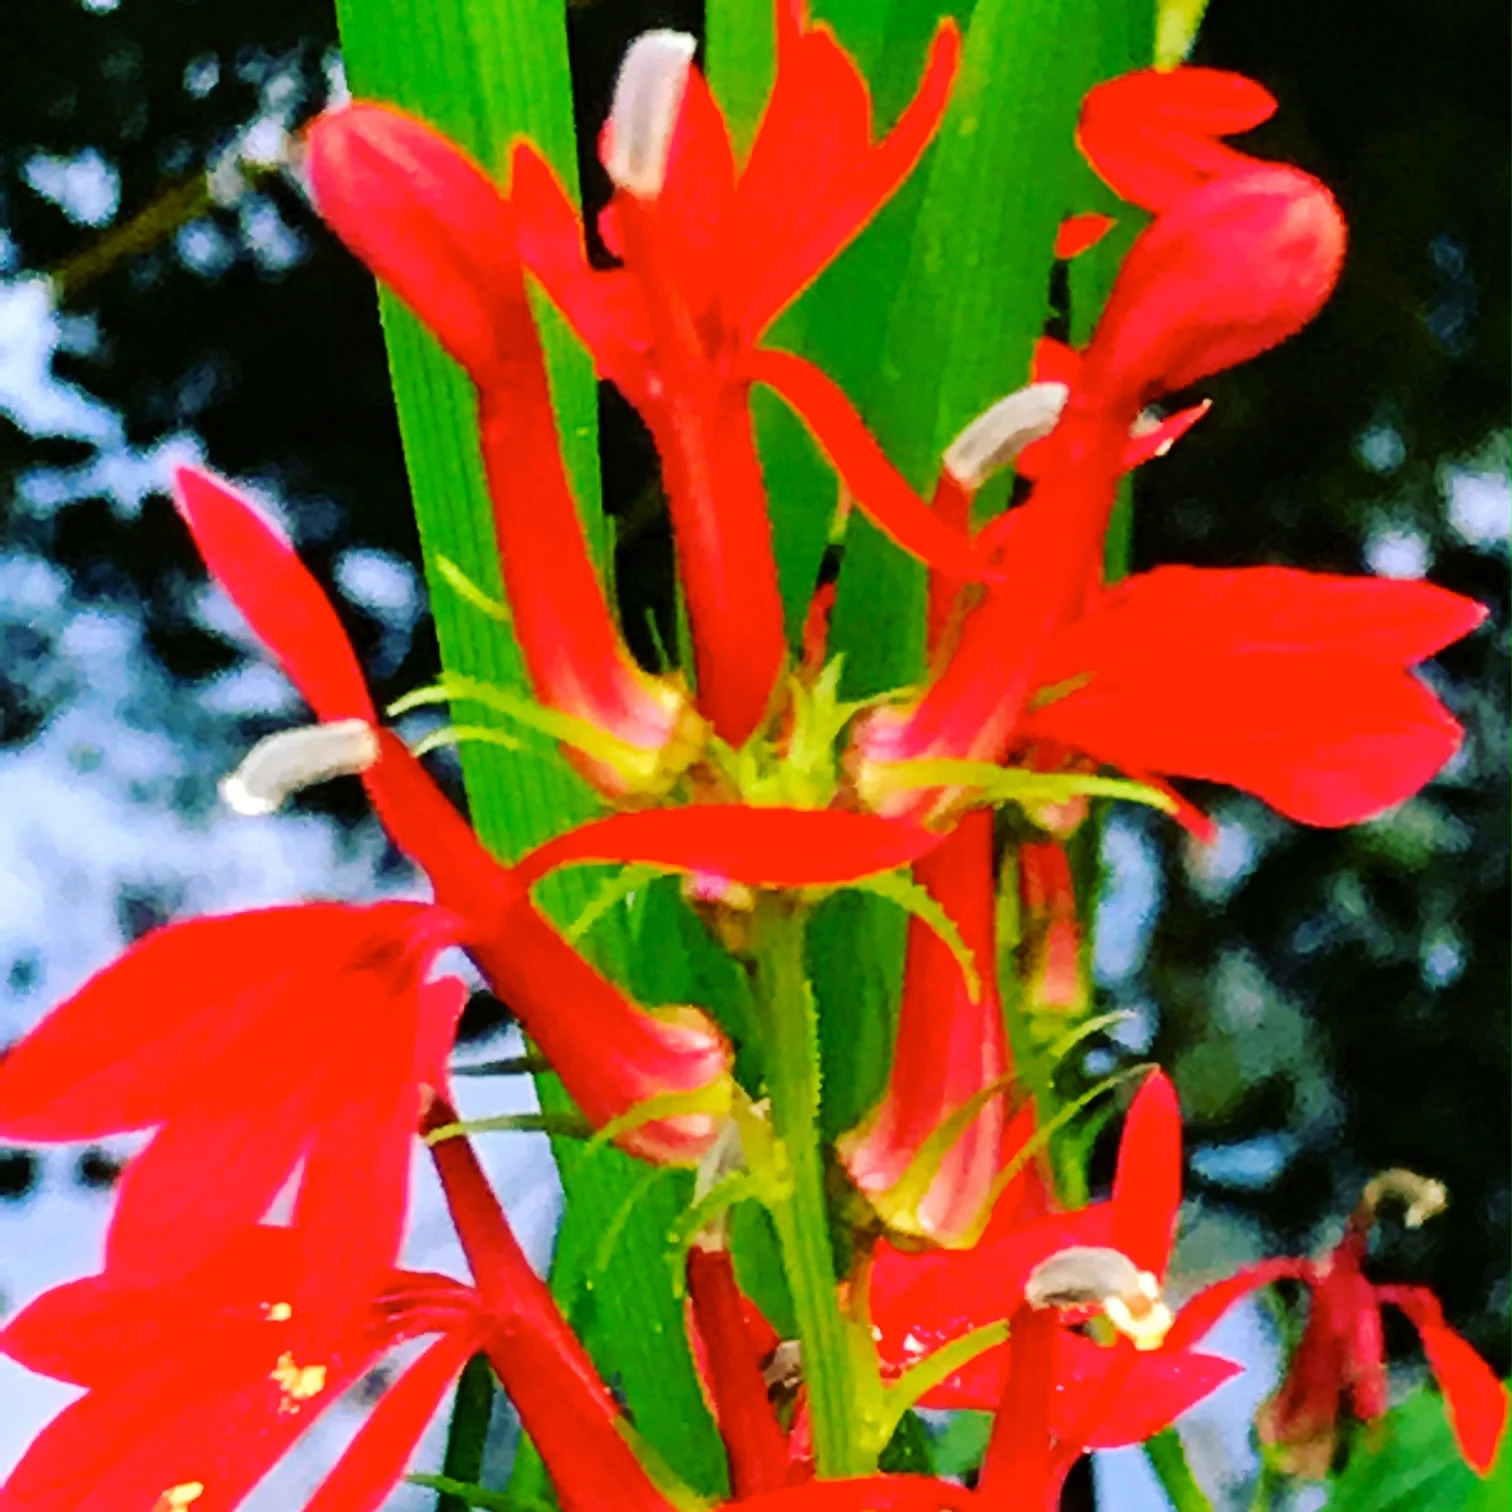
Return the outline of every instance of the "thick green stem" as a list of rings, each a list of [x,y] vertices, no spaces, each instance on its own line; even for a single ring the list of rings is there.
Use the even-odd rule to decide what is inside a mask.
[[[878,1448],[870,1426],[880,1387],[873,1361],[868,1371],[869,1335],[850,1324],[840,1308],[830,1236],[819,1128],[819,1044],[814,1005],[804,966],[804,915],[800,907],[784,898],[764,898],[755,922],[756,988],[764,1040],[774,1149],[782,1194],[771,1207],[794,1305],[812,1422],[817,1471],[822,1478],[861,1475],[875,1471]]]

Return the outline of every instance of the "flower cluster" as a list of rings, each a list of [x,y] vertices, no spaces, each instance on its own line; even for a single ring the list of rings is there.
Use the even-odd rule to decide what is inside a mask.
[[[1105,583],[1103,541],[1122,474],[1180,440],[1204,406],[1161,415],[1151,405],[1288,338],[1319,311],[1340,272],[1346,227],[1322,183],[1224,144],[1275,108],[1249,80],[1193,68],[1113,79],[1086,98],[1079,145],[1120,198],[1148,212],[1086,350],[1042,342],[1027,387],[993,403],[946,449],[931,500],[914,491],[833,379],[766,333],[910,174],[943,119],[961,47],[953,24],[940,26],[912,103],[877,141],[862,77],[829,32],[778,0],[776,84],[743,164],[684,35],[652,32],[629,49],[600,148],[614,193],[598,224],[616,267],[592,267],[573,200],[529,142],[515,148],[508,190],[424,123],[381,104],[353,104],[314,123],[304,153],[317,210],[419,317],[471,378],[510,619],[533,696],[509,694],[614,810],[508,862],[492,854],[378,712],[334,609],[276,524],[224,479],[183,469],[175,502],[210,571],[308,702],[318,723],[265,740],[226,785],[228,800],[255,813],[314,780],[355,774],[392,839],[431,881],[432,903],[307,903],[168,925],[91,980],[0,1061],[0,1138],[59,1142],[151,1130],[120,1184],[101,1273],[48,1291],[0,1331],[0,1351],[82,1389],[0,1489],[0,1512],[205,1512],[236,1506],[314,1417],[401,1340],[428,1338],[312,1499],[312,1512],[378,1508],[461,1365],[484,1354],[518,1410],[566,1512],[663,1512],[695,1501],[646,1465],[623,1411],[519,1247],[453,1113],[446,1067],[466,989],[435,966],[446,948],[463,948],[600,1135],[645,1161],[698,1167],[699,1196],[684,1257],[690,1335],[740,1506],[781,1512],[1053,1506],[1078,1455],[1154,1435],[1239,1368],[1199,1348],[1221,1311],[1259,1285],[1302,1279],[1314,1294],[1306,1335],[1263,1429],[1274,1444],[1329,1441],[1344,1398],[1367,1420],[1384,1411],[1378,1303],[1391,1302],[1418,1323],[1468,1461],[1489,1467],[1506,1419],[1502,1389],[1421,1289],[1371,1286],[1360,1273],[1378,1192],[1327,1261],[1263,1263],[1172,1307],[1164,1295],[1182,1186],[1181,1122],[1171,1082],[1149,1073],[1129,1107],[1110,1197],[1068,1207],[1043,1156],[1057,1121],[1016,1076],[998,958],[1010,962],[1019,1016],[1076,1024],[1085,1001],[1080,910],[1065,845],[1096,795],[1138,796],[1203,827],[1167,778],[1228,782],[1305,824],[1347,825],[1414,793],[1458,748],[1459,728],[1410,668],[1480,623],[1481,607],[1435,587],[1281,569],[1166,567]],[[801,417],[856,506],[930,571],[927,681],[863,708],[838,700],[822,589],[795,657],[787,643],[750,401],[759,383]],[[648,673],[627,650],[567,484],[526,275],[538,283],[648,427],[660,453],[692,648],[686,675]],[[674,871],[754,983],[753,1044],[734,1046],[704,1006],[639,1004],[561,933],[531,894],[551,870],[588,861]],[[912,909],[892,1075],[879,1102],[824,1162],[803,929],[816,898],[856,883],[886,890]],[[876,1470],[897,1424],[916,1403],[996,1413],[977,1487]],[[398,1269],[414,1140],[430,1143],[473,1283]],[[800,1339],[782,1339],[739,1288],[731,1205],[763,1203],[778,1241]],[[826,1199],[837,1169],[848,1174],[849,1258],[837,1276]],[[1014,467],[1022,501],[982,524],[972,504],[991,474]],[[1056,255],[1076,256],[1107,227],[1084,215],[1063,227]],[[1000,937],[1005,899],[1020,923],[1016,956]],[[298,1176],[287,1222],[267,1215]]]

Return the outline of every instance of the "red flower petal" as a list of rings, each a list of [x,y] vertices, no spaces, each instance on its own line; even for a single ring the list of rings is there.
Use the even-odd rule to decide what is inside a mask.
[[[727,324],[752,342],[842,248],[850,242],[912,171],[942,119],[960,57],[960,32],[948,19],[936,33],[917,92],[885,140],[871,146],[870,97],[855,65],[824,28],[789,34],[780,46],[777,79],[738,188],[726,254],[743,272],[730,284],[725,313]],[[803,163],[806,172],[794,174],[795,163]]]
[[[201,1266],[238,1233],[257,1224],[287,1182],[313,1136],[323,1098],[331,1094],[329,1063],[308,1065],[309,1044],[267,1043],[249,1035],[237,1055],[244,1068],[239,1075],[217,1066],[213,1087],[202,1090],[200,1108],[179,1112],[164,1125],[144,1151],[128,1164],[119,1186],[106,1249],[108,1267],[123,1285],[146,1286],[181,1277]],[[269,1054],[291,1060],[268,1062]]]
[[[651,345],[650,325],[639,288],[628,273],[593,271],[586,258],[578,213],[547,162],[526,142],[517,143],[514,151],[511,186],[520,256],[592,354],[598,369],[639,406],[647,394],[646,355]]]
[[[225,591],[322,721],[359,718],[375,724],[378,718],[349,640],[324,590],[300,561],[287,537],[246,497],[219,478],[198,468],[180,467],[174,473],[175,504],[192,534],[209,571]]]
[[[1052,641],[1037,675],[1047,689],[1091,674],[1090,681],[1031,713],[1025,729],[1029,738],[1050,740],[1122,767],[1225,782],[1254,793],[1301,822],[1326,825],[1354,823],[1406,798],[1434,776],[1459,746],[1461,731],[1430,691],[1404,669],[1481,622],[1481,606],[1427,584],[1343,578],[1272,568],[1225,571],[1167,567],[1126,581]]]
[[[977,1503],[970,1492],[962,1486],[918,1475],[879,1475],[853,1479],[812,1481],[734,1503],[743,1512],[943,1512],[949,1508],[966,1512]]]
[[[417,313],[451,355],[481,384],[507,375],[521,328],[530,321],[508,203],[481,167],[449,139],[417,119],[389,106],[359,103],[320,116],[306,132],[306,161],[319,213],[356,254]]]
[[[1508,1391],[1473,1347],[1445,1322],[1439,1300],[1426,1288],[1402,1286],[1376,1287],[1376,1298],[1399,1308],[1418,1329],[1430,1366],[1443,1392],[1451,1425],[1465,1460],[1479,1475],[1486,1476],[1495,1463],[1508,1419]]]
[[[1057,231],[1053,249],[1056,259],[1069,260],[1096,245],[1117,224],[1114,218],[1097,212],[1086,212],[1073,215],[1062,221]]]
[[[1251,1292],[1280,1280],[1308,1280],[1313,1269],[1308,1262],[1282,1258],[1257,1263],[1198,1292],[1181,1307],[1165,1340],[1166,1349],[1185,1349],[1200,1343],[1230,1308]]]
[[[479,1343],[470,1331],[459,1336],[445,1337],[433,1344],[389,1386],[345,1453],[306,1505],[303,1512],[376,1512],[399,1480],[450,1385]]]
[[[745,362],[745,375],[772,388],[795,410],[825,452],[864,514],[897,544],[938,571],[955,577],[978,578],[991,575],[965,534],[952,529],[920,498],[887,458],[839,386],[816,366],[799,356],[770,350],[753,351]]]
[[[1063,1329],[1060,1340],[1053,1425],[1063,1448],[1076,1450],[1117,1448],[1140,1442],[1158,1433],[1241,1371],[1242,1367],[1221,1357],[1167,1348],[1141,1353],[1125,1342],[1108,1348]]]
[[[370,911],[346,904],[306,904],[181,922],[150,934],[90,981],[7,1053],[0,1065],[0,1134],[18,1140],[79,1140],[150,1127],[186,1104],[200,1101],[228,1049],[253,1026],[270,1019],[291,991],[306,996],[308,963],[342,955],[372,933]]]
[[[516,875],[529,886],[560,865],[590,862],[648,864],[691,872],[706,873],[748,885],[792,888],[834,886],[912,863],[940,843],[941,836],[912,824],[849,811],[711,804],[679,809],[627,812],[586,823],[540,846],[521,860]]]
[[[763,1356],[771,1350],[753,1336],[746,1319],[747,1304],[738,1287],[731,1258],[727,1250],[706,1250],[695,1243],[687,1254],[687,1280],[690,1303],[690,1339],[715,1409],[715,1415],[729,1460],[732,1490],[736,1499],[782,1487],[790,1464],[787,1438],[775,1414],[762,1372]]]
[[[1114,1212],[1112,1246],[1127,1255],[1140,1268],[1163,1278],[1168,1265],[1182,1193],[1182,1121],[1175,1089],[1164,1073],[1157,1069],[1146,1078],[1128,1110],[1122,1133],[1111,1203]]]
[[[969,812],[939,847],[917,862],[916,881],[931,893],[957,925],[978,966],[984,988],[975,1003],[969,998],[959,965],[937,933],[917,918],[909,922],[905,973],[892,1066],[884,1099],[862,1127],[839,1142],[842,1160],[861,1191],[882,1194],[900,1180],[923,1144],[945,1118],[1004,1076],[1009,1064],[1002,1006],[995,987],[995,889],[991,810]],[[912,1216],[920,1231],[941,1242],[961,1242],[979,1220],[1005,1156],[1006,1095],[992,1098],[944,1157]]]
[[[695,316],[704,314],[715,301],[718,286],[728,271],[718,256],[720,239],[736,188],[733,152],[725,122],[701,72],[688,69],[678,121],[669,146],[664,183],[655,205],[658,221],[671,238],[681,294]]]
[[[1250,129],[1272,116],[1277,102],[1262,86],[1240,75],[1202,68],[1180,68],[1168,71],[1144,70],[1125,75],[1093,88],[1085,98],[1077,133],[1078,143],[1096,171],[1120,197],[1152,211],[1166,211],[1186,193],[1212,179],[1253,167],[1256,161],[1212,139]]]

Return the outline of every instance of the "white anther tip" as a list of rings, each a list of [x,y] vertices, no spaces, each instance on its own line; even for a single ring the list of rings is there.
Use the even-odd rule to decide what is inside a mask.
[[[625,55],[616,83],[609,121],[609,148],[604,166],[616,187],[643,199],[655,199],[662,191],[669,151],[697,44],[691,35],[670,30],[654,30],[636,38]]]
[[[257,743],[235,771],[220,781],[218,790],[222,801],[236,813],[252,818],[274,814],[286,799],[306,787],[337,777],[362,774],[377,762],[380,752],[376,731],[363,719],[349,719],[276,732]]]
[[[1012,463],[1026,447],[1050,434],[1055,427],[1070,395],[1068,386],[1059,382],[1033,383],[1002,398],[965,427],[947,449],[943,461],[945,469],[964,488],[974,493],[996,472]]]

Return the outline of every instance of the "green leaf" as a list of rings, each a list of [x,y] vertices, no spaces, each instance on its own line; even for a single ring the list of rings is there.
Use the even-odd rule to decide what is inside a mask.
[[[487,1512],[547,1512],[547,1503],[533,1498],[523,1498],[492,1490],[475,1483],[447,1475],[417,1474],[406,1476],[407,1482],[438,1491],[438,1498],[447,1498],[456,1505],[479,1508]]]
[[[1213,1512],[1212,1505],[1191,1471],[1180,1435],[1173,1427],[1153,1436],[1144,1445],[1145,1455],[1167,1495],[1175,1512]]]
[[[1444,1400],[1438,1392],[1423,1386],[1410,1395],[1377,1425],[1356,1433],[1346,1468],[1332,1484],[1327,1503],[1328,1512],[1502,1512],[1512,1501],[1512,1435],[1508,1435],[1490,1476],[1482,1480],[1463,1463],[1446,1418]]]
[[[497,172],[515,134],[529,136],[570,186],[577,178],[564,8],[558,0],[339,0],[338,11],[346,69],[356,94],[394,102],[430,120]],[[485,600],[502,598],[491,515],[475,438],[474,403],[469,384],[412,316],[386,294],[380,299],[400,426],[446,673],[500,688],[523,688],[521,661],[506,628],[453,589],[464,578]],[[653,1190],[626,1222],[613,1269],[595,1285],[594,1323],[584,1339],[605,1373],[618,1378],[641,1434],[692,1484],[713,1494],[725,1485],[724,1454],[696,1382],[665,1260],[665,1237],[679,1204],[665,1187]],[[473,821],[488,846],[509,859],[598,810],[597,800],[556,752],[528,753],[473,739],[460,747]],[[536,302],[567,468],[588,537],[603,563],[609,538],[600,508],[595,382],[589,360],[554,313]],[[555,1142],[567,1198],[558,1255],[592,1245],[644,1168],[612,1151],[586,1164],[575,1178],[571,1146]],[[559,921],[573,918],[590,902],[591,888],[581,876],[548,877],[537,896]],[[599,964],[624,969],[627,933],[606,923],[592,937]],[[547,1116],[574,1112],[553,1078],[539,1083]]]

